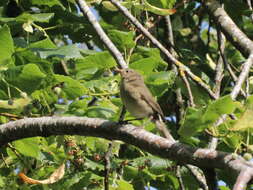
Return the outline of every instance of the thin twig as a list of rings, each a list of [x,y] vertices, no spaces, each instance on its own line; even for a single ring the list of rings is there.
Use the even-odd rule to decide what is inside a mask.
[[[4,164],[8,169],[9,167],[9,166],[4,157],[3,153],[1,153],[1,157],[4,163]]]
[[[174,42],[174,38],[172,26],[170,15],[166,16],[165,15],[166,31],[166,38],[167,38],[169,39],[165,42],[168,42],[169,48],[169,50],[174,57],[177,58],[178,58],[178,52],[177,54],[174,44],[175,46]]]
[[[76,0],[76,2],[78,5],[84,16],[85,14],[95,30],[102,41],[107,47],[108,49],[116,60],[117,60],[117,62],[121,67],[122,68],[127,68],[127,64],[124,59],[122,55],[119,51],[106,34],[98,22],[96,18],[85,1],[83,0]]]
[[[222,77],[223,79],[224,73],[223,75],[224,70],[225,58],[224,60],[225,56],[224,57],[225,44],[226,40],[224,36],[218,26],[217,32],[218,46],[219,52],[218,65],[217,63],[216,68],[215,85],[214,90],[217,100],[220,96],[220,92]],[[208,148],[212,149],[210,150],[215,150],[218,144],[218,138],[216,137],[211,136],[208,144]],[[221,123],[217,123],[213,126],[216,127]],[[219,120],[222,121],[223,123],[223,120]]]
[[[250,71],[250,69],[253,64],[253,54],[250,54],[250,55],[246,61],[244,62],[242,70],[239,77],[238,76],[238,80],[237,80],[235,85],[231,93],[231,95],[232,99],[236,99],[236,98],[238,95],[242,86],[248,75]]]
[[[234,82],[236,82],[238,78],[237,77],[231,67],[226,58],[225,53],[224,55],[225,41],[225,37],[219,29],[218,30],[218,35],[217,33],[218,41],[218,46],[220,55],[219,60],[219,62],[221,58],[222,60]],[[243,96],[246,97],[246,93],[241,89],[240,91]]]
[[[151,23],[151,24],[148,25],[147,30],[149,30],[153,28],[160,20],[161,19],[157,19],[156,21]],[[131,56],[135,48],[136,47],[134,47],[130,49],[127,61],[128,65],[129,64]],[[138,40],[142,38],[143,36],[142,32],[141,34],[138,35],[134,40],[135,44],[137,44]]]
[[[109,190],[109,179],[111,164],[110,159],[112,155],[112,150],[114,146],[115,142],[116,141],[111,141],[109,144],[108,150],[107,151],[104,157],[105,162],[104,171],[104,190]],[[120,116],[118,120],[118,122],[120,122],[124,120],[124,117],[126,113],[126,109],[125,106],[122,106],[121,113],[120,111]]]
[[[250,11],[251,10],[252,12],[253,8],[252,10],[252,5],[251,0],[247,0],[247,3]],[[251,13],[250,17],[253,23],[253,13]]]
[[[203,174],[202,174],[200,169],[194,166],[187,164],[186,166],[190,172],[191,172],[194,177],[198,182],[201,188],[205,190],[209,190],[207,184],[206,185],[206,180]]]
[[[175,58],[154,36],[147,30],[146,29],[124,6],[122,6],[118,0],[110,0],[112,4],[113,4],[130,20],[143,34],[145,36],[157,47],[164,53],[169,61],[174,64],[178,67],[186,72],[192,79],[194,81],[206,90],[211,97],[215,98],[215,95],[210,88],[210,86],[208,85],[200,78],[193,73],[191,71],[189,68]]]
[[[219,98],[220,94],[221,82],[223,78],[224,74],[224,62],[222,58],[222,55],[224,55],[225,45],[225,38],[224,36],[218,28],[217,30],[218,45],[219,53],[218,64],[216,65],[215,72],[216,73],[215,78],[215,84],[214,91],[217,98]]]
[[[185,84],[187,91],[189,96],[190,104],[191,107],[195,107],[194,99],[192,93],[190,85],[188,80],[187,77],[186,77],[184,72],[180,70],[180,75]]]
[[[61,60],[60,62],[65,75],[69,75],[70,74],[66,63],[64,60]]]
[[[250,91],[249,93],[250,88],[250,84],[249,77],[247,77],[246,82],[246,88],[245,89],[246,97],[250,96]]]
[[[180,190],[185,190],[185,188],[181,174],[181,170],[180,172],[181,166],[179,165],[177,165],[176,172],[176,176],[179,182],[180,188]]]
[[[109,180],[110,172],[111,164],[110,160],[112,152],[113,146],[113,140],[110,144],[109,142],[109,146],[107,151],[104,157],[105,164],[104,169],[104,190],[109,190]]]

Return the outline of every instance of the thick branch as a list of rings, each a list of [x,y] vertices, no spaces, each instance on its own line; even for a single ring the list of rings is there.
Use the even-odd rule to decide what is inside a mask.
[[[245,190],[247,186],[247,183],[252,179],[253,175],[253,170],[251,170],[246,168],[245,170],[241,171],[239,175],[233,188],[233,190]]]
[[[76,135],[100,137],[112,140],[120,140],[126,143],[134,145],[152,154],[165,158],[176,161],[179,163],[195,165],[199,167],[224,169],[230,172],[237,174],[246,169],[253,170],[253,164],[247,162],[239,156],[235,159],[232,155],[227,153],[213,150],[199,148],[195,148],[179,143],[174,143],[169,140],[153,134],[139,127],[136,127],[132,125],[120,125],[115,122],[112,122],[96,118],[76,117],[42,117],[40,118],[27,118],[1,125],[0,128],[0,145],[3,145],[9,142],[28,137],[42,136],[47,137],[53,135]]]
[[[227,14],[223,7],[222,6],[218,1],[214,0],[210,0],[208,1],[204,0],[203,2],[206,6],[209,12],[213,17],[217,25],[219,25],[222,31],[226,36],[229,41],[246,57],[253,52],[253,44],[252,40],[247,37],[237,26],[233,21]]]
[[[113,56],[117,61],[117,62],[121,67],[122,68],[127,68],[127,65],[122,55],[112,42],[108,37],[96,19],[96,17],[94,16],[86,2],[83,0],[76,0],[77,3],[80,9],[84,15],[86,15],[89,21],[92,25],[96,31],[101,40],[107,47]]]

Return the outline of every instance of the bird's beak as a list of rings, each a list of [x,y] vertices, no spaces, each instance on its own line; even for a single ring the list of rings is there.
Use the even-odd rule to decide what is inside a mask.
[[[117,69],[113,70],[117,73],[123,74],[122,73],[122,69],[115,68]]]

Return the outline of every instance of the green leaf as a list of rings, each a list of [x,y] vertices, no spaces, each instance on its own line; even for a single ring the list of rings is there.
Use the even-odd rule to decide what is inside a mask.
[[[18,151],[19,152],[25,156],[33,157],[34,158],[38,158],[40,150],[39,147],[39,139],[38,137],[34,137],[32,138],[28,138],[20,140],[15,141],[14,140],[13,145]]]
[[[68,180],[65,180],[62,186],[69,189],[73,189],[72,187],[76,185],[74,184],[78,184],[86,175],[90,180],[91,174],[92,173],[86,173],[88,172],[82,173],[84,172],[80,173],[82,172],[74,172],[76,173],[72,173],[74,174],[70,176],[69,175]],[[90,183],[86,184],[87,185]],[[85,187],[84,185],[83,187]]]
[[[43,13],[35,14],[31,14],[27,12],[24,13],[15,18],[8,18],[0,17],[0,21],[3,22],[7,23],[8,22],[17,22],[22,23],[37,22],[48,23],[50,19],[54,16],[54,13]]]
[[[34,48],[43,49],[41,48],[47,49],[56,48],[57,46],[49,39],[51,38],[46,38],[42,40],[36,42],[30,43],[29,48]]]
[[[64,84],[62,90],[66,93],[67,97],[67,98],[72,99],[76,99],[74,98],[80,97],[87,93],[87,89],[82,85],[81,84],[79,81],[75,80],[68,76],[58,75],[54,75],[57,81],[57,83],[61,83],[64,82]]]
[[[94,54],[87,56],[77,62],[76,63],[76,68],[78,71],[80,70],[97,67],[98,68],[108,69],[112,67],[116,66],[116,63],[114,59],[108,51],[104,51],[102,52],[98,52]]]
[[[41,72],[39,67],[35,64],[26,64],[28,65],[12,67],[3,73],[7,82],[17,87],[23,91],[30,93],[39,88],[43,80],[46,76],[45,74]]]
[[[102,1],[102,3],[103,7],[104,7],[109,10],[112,11],[118,11],[118,8],[113,5],[110,1],[104,1],[106,0]],[[126,7],[127,8],[131,8],[132,4],[131,2],[120,2],[122,6]]]
[[[202,117],[204,112],[204,110],[202,109],[198,109],[200,110],[194,108],[189,107],[186,111],[185,117],[182,121],[182,125],[179,130],[178,133],[179,133],[181,137],[185,138],[190,137],[197,133],[198,132],[200,132],[208,126],[203,125]]]
[[[175,9],[165,9],[154,6],[150,4],[146,1],[145,2],[144,0],[145,4],[144,6],[140,4],[138,7],[141,8],[145,7],[144,8],[144,10],[149,11],[155,14],[163,16],[170,15],[174,14],[176,11]]]
[[[237,148],[240,144],[242,140],[243,140],[241,135],[239,134],[233,133],[231,133],[227,135],[223,138],[223,140],[229,147],[233,148]]]
[[[253,96],[249,96],[246,103],[246,108],[241,114],[230,129],[230,130],[235,131],[244,131],[248,129],[252,129],[253,127]]]
[[[58,0],[49,0],[51,1],[45,0],[31,0],[31,3],[34,5],[40,5],[38,6],[43,5],[45,5],[51,7],[58,5],[62,7],[63,9],[64,7],[60,1]]]
[[[72,185],[69,189],[70,190],[84,189],[84,187],[86,187],[91,183],[91,179],[90,179],[92,175],[92,173],[90,172],[85,172],[85,174],[83,174],[83,171],[80,176],[80,180],[76,183]]]
[[[222,190],[232,190],[228,187],[224,186],[219,186],[219,189]]]
[[[145,165],[147,166],[149,171],[158,175],[163,174],[165,171],[166,173],[167,168],[171,167],[172,163],[171,161],[157,157],[153,156],[147,156],[143,157],[140,157],[133,160],[132,159],[133,164],[132,165],[136,167]]]
[[[93,170],[99,170],[100,171],[104,169],[104,166],[101,164],[95,162],[91,160],[86,158],[84,165],[85,166],[90,169]]]
[[[146,0],[147,2],[153,5],[158,7],[169,8],[173,7],[176,1],[177,0]]]
[[[174,83],[176,78],[176,73],[173,71],[164,72],[166,71],[162,72],[155,72],[149,75],[148,76],[145,81],[152,93],[153,94],[156,96],[160,96],[164,94],[170,88],[171,88]]]
[[[152,57],[159,60],[159,62],[164,62],[161,64],[166,65],[168,64],[161,58],[159,49],[157,48],[153,48],[141,46],[137,46],[136,51],[139,54],[146,58],[147,57]]]
[[[248,97],[247,98],[246,106],[249,108],[253,108],[253,95],[252,95]]]
[[[14,45],[12,37],[10,31],[9,27],[6,25],[4,25],[4,26],[0,28],[0,70],[2,70],[6,69],[6,65],[12,62],[12,55],[14,52]]]
[[[104,77],[101,79],[100,77],[100,80],[94,80],[88,81],[84,83],[85,87],[89,88],[89,90],[92,96],[92,93],[106,93],[107,95],[112,94],[117,94],[118,92],[118,83],[115,76],[113,77]]]
[[[229,114],[233,113],[236,107],[237,107],[237,103],[234,101],[232,99],[230,95],[228,95],[223,97],[222,97],[208,105],[207,109],[204,115],[203,116],[203,120],[206,122],[215,122],[221,115],[225,114]]]
[[[10,102],[7,100],[0,100],[0,109],[6,110],[10,110],[18,112],[21,111],[23,111],[24,107],[28,105],[31,101],[31,100],[28,96],[27,98],[23,98],[13,99],[11,105]]]
[[[131,186],[133,185],[128,182],[124,180],[117,180],[118,188],[117,186],[116,190],[134,190],[133,186]]]
[[[44,22],[48,23],[50,19],[54,16],[54,13],[46,13],[32,14],[25,12],[27,13],[24,13],[16,18],[15,20],[18,22]]]
[[[135,33],[131,31],[129,32],[122,31],[116,30],[109,30],[108,33],[109,38],[113,41],[120,50],[124,51],[134,47],[135,45],[134,36],[135,38]]]
[[[86,109],[88,104],[87,100],[83,99],[81,100],[73,101],[69,106],[69,110],[74,111],[80,109]]]
[[[76,58],[82,58],[82,55],[80,53],[80,49],[75,45],[68,45],[66,46],[62,46],[58,48],[52,49],[34,49],[35,53],[36,51],[40,57],[44,59],[46,58],[55,57],[63,58],[67,59]]]
[[[173,6],[175,4],[176,0],[159,0],[163,6],[163,8],[169,8]]]
[[[101,118],[108,119],[114,115],[115,114],[112,109],[110,109],[106,107],[103,107],[93,106],[88,108],[86,113],[87,117],[97,118]]]
[[[139,60],[132,63],[131,63],[130,67],[136,70],[139,70],[146,74],[151,73],[154,69],[155,68],[160,64],[159,60],[156,59],[152,57],[147,57],[149,58],[144,58]]]
[[[128,166],[124,167],[124,174],[123,172],[124,176],[124,179],[129,180],[131,180],[135,178],[138,178],[139,174],[139,172],[137,168],[131,166]]]
[[[238,105],[237,102],[236,102],[232,100],[230,95],[226,96],[222,97],[217,100],[212,102],[206,107],[200,109],[190,108],[187,109],[185,118],[182,121],[182,125],[179,130],[179,134],[184,138],[193,136],[195,134],[202,131],[207,128],[215,122],[221,115],[226,114],[232,114]]]
[[[0,177],[0,187],[4,187],[6,185],[4,181],[5,177],[1,176]]]

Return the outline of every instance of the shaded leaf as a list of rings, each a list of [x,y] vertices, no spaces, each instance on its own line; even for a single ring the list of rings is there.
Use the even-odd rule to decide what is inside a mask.
[[[0,28],[0,70],[4,70],[8,67],[4,66],[12,62],[11,57],[12,59],[12,55],[14,52],[14,46],[12,36],[11,36],[9,27],[6,25],[4,25],[4,26]]]
[[[207,109],[206,110],[204,115],[203,116],[203,120],[206,122],[215,122],[221,115],[225,114],[229,114],[233,113],[236,107],[237,107],[237,103],[234,101],[232,99],[230,95],[229,95],[222,97],[208,105]]]
[[[65,46],[62,46],[58,48],[52,49],[34,49],[34,50],[40,57],[44,59],[47,58],[56,57],[68,59],[75,58],[81,58],[82,56],[79,49],[76,45],[69,45]]]
[[[13,145],[17,151],[26,156],[29,156],[34,158],[38,158],[40,150],[39,147],[39,138],[35,137],[31,138],[28,138],[20,140],[15,141],[14,140]]]
[[[69,99],[75,99],[75,98],[83,96],[87,91],[87,90],[79,81],[75,80],[68,76],[58,75],[54,75],[56,79],[58,84],[63,82],[64,84],[62,89],[66,94]]]
[[[134,39],[135,33],[131,31],[129,32],[122,31],[116,30],[109,30],[108,33],[109,38],[115,43],[118,48],[122,50],[126,50],[134,47],[135,46],[135,42]]]
[[[5,76],[6,81],[11,84],[28,93],[30,93],[39,88],[43,80],[46,76],[40,69],[36,64],[27,64],[20,66],[12,67],[3,73]]]

